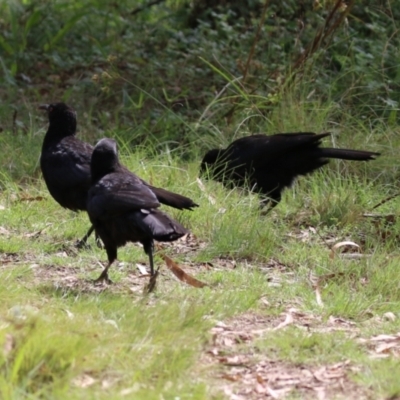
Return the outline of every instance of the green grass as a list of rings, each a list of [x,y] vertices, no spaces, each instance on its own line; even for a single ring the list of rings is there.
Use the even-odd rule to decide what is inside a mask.
[[[220,11],[193,31],[184,23],[191,8],[184,2],[167,1],[134,15],[130,13],[140,2],[131,0],[115,3],[102,1],[49,1],[0,2],[1,18],[0,116],[0,399],[227,399],[226,386],[244,383],[225,378],[235,367],[225,365],[222,355],[248,355],[248,371],[260,360],[269,360],[290,368],[318,368],[349,360],[352,368],[345,376],[360,392],[334,393],[330,398],[394,398],[400,394],[398,348],[380,353],[366,339],[383,334],[393,335],[400,331],[399,259],[400,222],[396,213],[400,203],[400,196],[372,212],[388,218],[365,218],[375,204],[398,191],[400,141],[396,124],[398,93],[393,88],[398,75],[398,36],[396,30],[398,7],[393,4],[354,8],[345,29],[337,30],[329,45],[311,55],[298,75],[292,69],[293,62],[314,37],[325,16],[327,2],[299,17],[297,2],[285,2],[287,10],[271,2],[245,81],[241,78],[259,16],[232,21]],[[184,244],[167,247],[164,251],[187,271],[210,285],[198,290],[175,280],[156,254],[161,273],[155,294],[143,295],[145,280],[139,277],[135,263],[148,263],[141,247],[130,244],[118,250],[118,262],[109,269],[113,285],[102,289],[90,281],[98,276],[107,255],[90,240],[91,248],[77,252],[73,244],[89,229],[88,216],[60,208],[50,196],[40,175],[39,154],[48,119],[37,108],[40,102],[64,101],[77,108],[79,137],[92,144],[104,136],[117,138],[123,163],[151,184],[184,194],[201,205],[192,212],[162,208],[194,233],[194,248]],[[284,192],[283,201],[267,216],[261,216],[256,196],[203,179],[204,191],[197,182],[200,159],[208,148],[227,146],[235,138],[261,132],[268,134],[299,131],[332,132],[324,146],[364,149],[383,153],[377,160],[366,163],[334,161],[317,173],[301,179]],[[332,245],[346,239],[360,245],[360,258],[331,252]],[[219,333],[211,329],[225,325],[242,333],[230,345],[218,345]],[[254,334],[251,320],[255,315],[263,321]],[[299,388],[288,394],[288,398],[306,398]],[[295,321],[279,328],[289,312]],[[215,346],[222,354],[209,356]]]
[[[139,290],[132,290],[132,277],[136,262],[148,262],[140,247],[128,245],[118,251],[121,264],[114,264],[109,273],[116,284],[99,292],[88,280],[97,277],[101,268],[97,261],[106,261],[105,251],[95,247],[82,251],[74,251],[73,243],[87,231],[88,216],[61,209],[48,194],[41,178],[14,183],[10,178],[5,177],[0,198],[3,233],[0,237],[0,253],[3,261],[0,283],[1,343],[11,342],[11,348],[4,352],[0,362],[2,370],[0,393],[3,398],[119,398],[133,396],[138,399],[175,398],[199,399],[220,398],[218,385],[209,380],[210,370],[200,359],[211,339],[209,331],[217,321],[228,321],[250,312],[275,318],[293,306],[318,318],[318,329],[325,327],[330,315],[352,321],[364,339],[381,333],[392,334],[399,329],[398,251],[395,237],[390,240],[379,234],[381,228],[362,216],[385,193],[385,183],[374,182],[374,162],[356,167],[334,162],[321,172],[302,179],[285,193],[282,203],[267,217],[260,215],[257,197],[234,190],[227,190],[217,183],[204,181],[205,192],[197,185],[198,161],[182,163],[168,153],[154,157],[139,149],[131,154],[121,142],[121,158],[130,169],[157,186],[167,187],[195,199],[201,206],[191,213],[168,209],[168,213],[188,227],[204,247],[188,253],[176,254],[173,247],[165,250],[184,267],[190,263],[196,267],[189,271],[212,286],[197,290],[174,280],[163,266],[156,293],[146,297],[142,293],[143,280],[139,281]],[[284,329],[272,331],[250,345],[256,347],[259,358],[264,355],[290,364],[323,365],[348,359],[361,369],[350,378],[366,390],[372,386],[384,397],[398,391],[397,373],[385,374],[381,371],[398,371],[399,365],[391,358],[376,360],[369,358],[366,348],[345,332],[306,332],[293,325]],[[330,256],[329,245],[342,240],[352,240],[360,244],[365,258],[355,260]],[[324,307],[318,305],[309,275],[328,276],[321,284],[320,291]],[[272,257],[287,267],[285,271],[263,269]],[[391,311],[397,318],[393,321],[369,322]],[[222,259],[236,260],[236,269],[228,268]],[[210,261],[214,266],[204,270],[199,266]],[[259,301],[265,297],[270,305],[265,309]],[[383,207],[389,210],[396,204],[394,200]],[[396,223],[388,227],[392,233],[398,230]],[[306,239],[301,241],[301,233],[308,232]],[[271,280],[278,279],[278,285],[270,285]],[[162,260],[156,256],[156,264],[162,265]]]

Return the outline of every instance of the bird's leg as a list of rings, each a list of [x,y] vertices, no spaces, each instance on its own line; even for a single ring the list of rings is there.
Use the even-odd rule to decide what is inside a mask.
[[[100,282],[101,283],[105,283],[110,284],[113,282],[109,279],[108,274],[108,270],[111,265],[117,258],[117,249],[118,248],[109,246],[105,248],[107,253],[108,259],[108,263],[106,267],[104,269],[99,277],[94,282],[96,283]]]
[[[150,267],[150,279],[147,285],[145,286],[144,291],[145,293],[149,293],[155,290],[158,275],[160,270],[154,271],[154,263],[153,259],[154,243],[152,239],[150,242],[146,243],[142,243],[144,247],[144,249],[146,253],[149,257]]]
[[[95,233],[95,241],[98,248],[103,249],[104,247],[98,234],[97,233],[96,231]]]
[[[75,244],[76,247],[80,249],[86,247],[86,244],[87,240],[94,230],[94,226],[92,225],[84,237]]]
[[[148,255],[149,255],[150,271],[151,276],[155,275],[154,274],[154,268],[153,253],[154,245],[152,241],[151,246]]]
[[[154,243],[152,239],[150,242],[142,243],[144,248],[145,253],[148,254],[149,258],[150,268],[150,273],[152,277],[154,274],[154,264],[153,257]]]
[[[111,265],[111,263],[109,262],[102,272],[100,276],[95,280],[94,279],[94,283],[101,283],[112,284],[112,281],[109,279],[108,274],[108,270]]]
[[[153,292],[156,286],[157,279],[159,272],[159,268],[155,271],[154,275],[151,276],[149,281],[147,285],[144,288],[144,293],[149,293]]]

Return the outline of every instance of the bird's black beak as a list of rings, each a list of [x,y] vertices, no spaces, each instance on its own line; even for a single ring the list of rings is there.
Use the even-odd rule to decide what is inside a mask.
[[[42,110],[48,111],[49,105],[50,104],[40,104],[38,108]]]

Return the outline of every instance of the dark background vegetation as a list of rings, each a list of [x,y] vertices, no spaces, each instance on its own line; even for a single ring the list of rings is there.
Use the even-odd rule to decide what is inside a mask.
[[[318,131],[323,129],[350,132],[347,141],[352,145],[361,139],[356,132],[361,131],[364,143],[367,130],[378,126],[395,127],[398,119],[399,85],[399,35],[397,23],[400,19],[400,3],[396,1],[360,0],[347,2],[322,0],[197,0],[193,1],[171,0],[160,1],[108,0],[27,0],[0,2],[0,77],[1,87],[0,126],[3,145],[37,146],[43,137],[36,132],[45,127],[44,116],[34,108],[41,102],[66,101],[78,110],[80,132],[86,140],[93,142],[100,136],[117,136],[132,146],[142,146],[154,152],[172,151],[184,159],[198,157],[209,147],[228,144],[233,137],[261,131],[268,132],[306,130]],[[17,163],[7,159],[2,164],[16,178],[25,173],[33,174],[37,170],[36,155],[32,154],[27,168],[14,169]],[[383,136],[373,139],[385,145]]]

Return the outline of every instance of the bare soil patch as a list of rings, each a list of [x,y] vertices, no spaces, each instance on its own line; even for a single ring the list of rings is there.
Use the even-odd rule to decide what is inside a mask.
[[[353,322],[338,318],[331,317],[325,324],[319,317],[310,314],[304,313],[292,308],[279,316],[266,316],[249,313],[231,319],[226,322],[219,322],[211,329],[212,341],[201,358],[206,365],[214,365],[217,369],[217,375],[213,367],[213,375],[211,379],[215,382],[215,386],[220,390],[230,399],[235,400],[272,398],[277,399],[284,398],[291,394],[300,398],[319,399],[368,399],[373,397],[367,389],[358,385],[351,379],[351,375],[360,370],[359,366],[353,364],[348,360],[326,365],[311,365],[300,363],[293,363],[283,360],[278,360],[273,355],[269,356],[261,353],[252,343],[255,339],[260,338],[267,332],[278,331],[292,324],[299,328],[312,332],[330,332],[340,330],[351,336],[359,336],[359,331]]]

